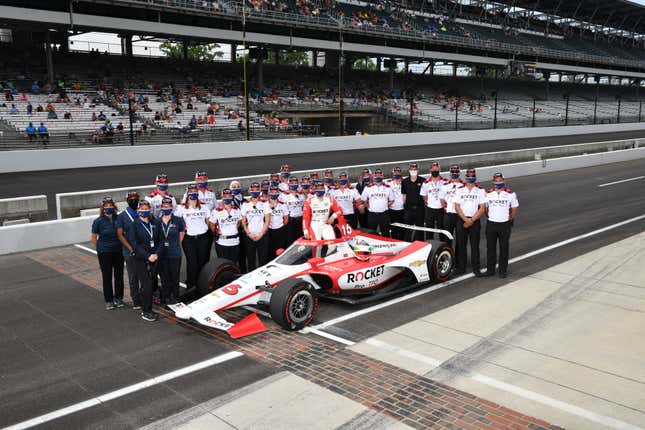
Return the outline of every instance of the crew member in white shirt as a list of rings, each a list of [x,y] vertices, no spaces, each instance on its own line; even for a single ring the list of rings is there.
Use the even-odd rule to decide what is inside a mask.
[[[458,263],[457,267],[456,274],[461,274],[465,273],[467,264],[467,245],[470,241],[471,257],[471,262],[473,273],[478,277],[484,276],[480,271],[481,267],[480,258],[480,240],[481,226],[480,219],[485,213],[486,192],[477,184],[476,169],[468,169],[465,178],[466,185],[457,191],[454,205],[459,218],[456,228],[456,241],[459,254],[457,259]]]
[[[188,288],[196,287],[198,277],[202,267],[208,262],[208,258],[210,251],[209,231],[207,222],[210,212],[208,208],[199,201],[198,194],[198,189],[196,184],[190,184],[187,188],[187,197],[186,202],[182,205],[178,205],[175,210],[175,215],[183,219],[185,224],[186,233],[182,242],[182,246],[186,260],[186,268],[187,278],[186,283]]]
[[[276,257],[276,250],[286,248],[287,244],[288,232],[287,227],[289,220],[289,210],[286,204],[279,201],[280,195],[280,189],[276,186],[271,186],[269,190],[269,198],[268,203],[271,213],[268,234],[269,246],[268,259],[270,260]]]
[[[355,212],[357,207],[361,205],[361,196],[357,189],[350,185],[347,173],[344,172],[339,175],[338,179],[337,186],[330,190],[330,194],[336,201],[341,208],[346,222],[355,230],[358,226],[358,219]]]
[[[374,230],[378,230],[383,237],[390,237],[389,228],[389,222],[390,224],[388,209],[393,200],[391,189],[384,181],[383,174],[381,169],[375,169],[373,177],[374,183],[364,189],[361,196],[361,200],[365,203],[368,213],[368,227]]]
[[[199,202],[208,209],[209,213],[217,206],[217,200],[214,192],[208,187],[208,174],[204,171],[198,171],[195,175],[195,184],[197,185]],[[213,242],[213,236],[210,230],[208,230],[208,239],[209,243],[208,248],[209,251],[207,261],[210,261],[210,252]],[[188,195],[184,193],[181,203],[185,204]]]
[[[454,206],[454,202],[457,190],[463,187],[465,184],[460,178],[460,170],[458,165],[452,165],[450,168],[450,179],[442,185],[440,197],[442,205],[444,209],[444,223],[443,228],[451,233],[455,238],[456,234],[456,225],[458,220],[458,216]]]
[[[402,190],[402,171],[400,167],[394,167],[392,170],[392,177],[388,184],[390,188],[392,201],[389,207],[389,212],[390,224],[395,223],[402,223],[404,219],[404,201],[401,190]],[[405,231],[400,228],[388,227],[392,233],[392,237],[396,239],[404,239]]]
[[[440,175],[440,166],[438,162],[432,162],[430,168],[430,177],[424,181],[419,194],[423,197],[425,205],[425,227],[436,229],[443,229],[444,225],[444,207],[441,200],[443,186],[447,181],[444,177]],[[435,233],[427,232],[425,238],[431,240],[435,238]],[[441,235],[437,234],[438,239],[442,239]]]
[[[487,218],[488,218],[486,229],[487,249],[487,267],[486,276],[494,276],[496,263],[499,263],[498,272],[500,278],[506,278],[508,265],[511,228],[514,220],[516,216],[519,204],[516,193],[507,187],[502,173],[495,173],[493,176],[493,186],[486,191]],[[497,261],[497,244],[499,241],[499,261]]]
[[[287,206],[289,213],[289,218],[287,226],[287,240],[286,247],[302,236],[302,222],[303,206],[306,199],[305,195],[299,191],[298,177],[294,176],[291,176],[288,181],[288,191],[281,194],[279,201]]]
[[[271,216],[271,210],[268,204],[260,200],[261,187],[259,183],[255,182],[250,185],[249,190],[250,198],[242,204],[241,211],[243,228],[246,235],[245,242],[245,250],[247,261],[247,270],[251,271],[260,266],[268,262],[268,255],[269,243],[267,233]]]
[[[238,264],[240,256],[240,240],[239,229],[241,225],[241,211],[234,204],[234,196],[231,190],[227,188],[222,191],[222,198],[221,205],[212,210],[208,222],[210,228],[213,234],[217,236],[215,247],[218,257],[226,259]]]

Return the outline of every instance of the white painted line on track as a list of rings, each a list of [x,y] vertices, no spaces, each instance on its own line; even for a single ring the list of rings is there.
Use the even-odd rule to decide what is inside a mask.
[[[299,331],[304,334],[309,333],[313,333],[319,336],[327,338],[336,342],[344,344],[348,346],[352,346],[356,344],[356,342],[349,340],[315,328],[311,327],[306,327]]]
[[[245,355],[237,351],[232,351],[170,372],[117,390],[69,406],[4,428],[3,430],[21,430],[43,424],[48,422],[115,399],[168,381],[225,362]]]
[[[630,178],[613,182],[601,184],[597,186],[600,187],[600,188],[618,184],[624,183],[637,180],[644,179],[645,177],[645,176],[637,176],[639,177]]]
[[[97,251],[93,249],[80,244],[75,244],[74,246],[85,251],[92,253],[96,255],[97,253]]]
[[[459,277],[434,285],[427,287],[409,294],[405,295],[350,313],[341,316],[321,323],[311,327],[320,330],[358,317],[411,299],[443,288],[448,286],[474,277],[474,274],[466,274]],[[645,215],[640,215],[581,235],[559,242],[514,258],[509,260],[509,264],[515,263],[572,243],[622,226],[630,223],[645,219]]]

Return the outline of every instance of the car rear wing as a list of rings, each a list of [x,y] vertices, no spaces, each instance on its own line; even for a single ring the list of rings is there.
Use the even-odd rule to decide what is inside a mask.
[[[437,233],[443,235],[452,241],[454,238],[452,234],[449,231],[441,229],[437,229],[406,224],[400,223],[393,223],[389,226],[396,227],[411,230],[429,232],[433,233]]]

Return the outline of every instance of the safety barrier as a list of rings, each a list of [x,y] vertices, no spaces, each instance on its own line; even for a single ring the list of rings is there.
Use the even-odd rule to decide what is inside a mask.
[[[274,139],[255,141],[192,143],[177,145],[156,145],[12,151],[4,152],[0,160],[0,173],[115,166],[119,166],[146,163],[172,163],[186,161],[221,159],[238,159],[260,154],[264,156],[323,152],[427,145],[512,139],[520,139],[644,130],[645,123],[630,123],[628,124],[613,124],[560,127],[543,127],[487,130],[485,133],[479,130],[373,135],[314,138]]]
[[[645,142],[645,138],[624,140],[536,148],[454,156],[431,159],[397,161],[386,163],[345,166],[331,168],[335,176],[341,172],[347,172],[351,179],[357,178],[364,167],[374,168],[379,167],[388,173],[394,166],[401,166],[405,171],[408,161],[415,161],[419,163],[422,172],[426,172],[432,161],[438,161],[444,166],[451,164],[459,164],[463,166],[476,167],[528,161],[538,159],[543,159],[607,151],[612,151],[637,147]],[[116,200],[122,200],[128,190],[137,190],[140,195],[146,195],[154,189],[151,185],[119,188],[56,194],[57,214],[58,219],[80,216],[82,210],[96,208],[102,197],[109,194]],[[269,172],[264,174],[231,178],[210,179],[209,185],[218,192],[229,185],[232,180],[237,180],[241,183],[242,189],[246,189],[250,183],[268,178]],[[184,195],[186,185],[192,182],[179,182],[170,185],[169,192],[178,198]],[[298,176],[308,174],[310,170],[292,172]]]
[[[32,222],[47,220],[48,212],[47,197],[44,195],[30,196],[11,198],[0,199],[0,225],[4,225],[13,221],[26,219]]]

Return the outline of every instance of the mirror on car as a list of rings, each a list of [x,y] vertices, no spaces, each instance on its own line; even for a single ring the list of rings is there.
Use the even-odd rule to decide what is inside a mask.
[[[280,256],[285,250],[284,248],[280,248],[275,251],[276,256]]]
[[[324,262],[324,259],[319,257],[315,257],[308,260],[308,261],[312,266],[316,266]]]

